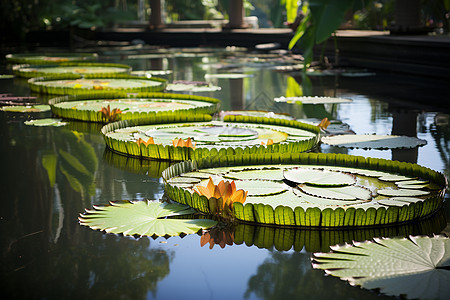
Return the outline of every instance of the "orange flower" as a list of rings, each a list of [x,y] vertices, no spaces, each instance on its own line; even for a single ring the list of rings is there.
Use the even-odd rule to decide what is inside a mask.
[[[172,142],[174,147],[189,147],[195,149],[196,145],[196,143],[194,144],[193,145],[192,140],[193,139],[189,138],[185,141],[184,140],[180,138],[181,139],[174,139]]]
[[[139,147],[141,144],[145,144],[143,145],[148,146],[150,144],[155,144],[153,137],[149,137],[148,141],[146,143],[142,138],[138,138],[140,139],[135,142],[138,144]]]
[[[212,178],[210,176],[208,183],[206,187],[202,186],[196,186],[197,190],[195,191],[200,195],[205,195],[208,199],[213,198],[218,199],[222,198],[222,208],[223,210],[227,204],[231,209],[233,203],[236,202],[244,203],[246,199],[248,192],[241,189],[236,191],[236,186],[234,181],[229,182],[224,180],[220,181],[218,185],[214,185]]]
[[[268,139],[267,144],[267,145],[271,145],[274,144],[273,140],[272,139]],[[265,143],[263,142],[261,142],[261,145],[265,145]]]
[[[325,118],[321,120],[321,121],[317,126],[322,129],[326,129],[331,123],[326,116]]]
[[[100,111],[102,113],[102,117],[104,121],[110,122],[114,121],[119,117],[117,116],[123,112],[118,108],[116,108],[112,110],[110,109],[110,105],[106,106],[108,107],[102,107]]]

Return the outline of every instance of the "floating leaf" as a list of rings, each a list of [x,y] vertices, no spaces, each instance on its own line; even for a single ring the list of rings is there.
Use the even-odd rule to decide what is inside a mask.
[[[300,184],[304,183],[312,185],[326,185],[331,186],[346,185],[350,185],[355,183],[355,179],[351,176],[346,174],[341,173],[332,171],[320,170],[301,168],[286,169],[283,174],[285,179]]]
[[[305,96],[301,97],[281,97],[273,99],[277,102],[284,102],[291,103],[300,102],[303,104],[324,104],[345,103],[349,103],[353,101],[351,99],[347,99],[335,97],[316,97]]]
[[[299,189],[308,194],[315,196],[326,198],[342,200],[357,200],[355,199],[367,200],[371,199],[371,192],[364,188],[356,186],[329,187],[316,187],[305,185],[298,185]]]
[[[46,118],[44,119],[39,119],[26,121],[23,123],[27,125],[40,126],[53,126],[58,127],[67,125],[67,122],[63,122],[62,119]]]
[[[36,105],[28,106],[19,105],[15,106],[6,106],[0,107],[0,110],[4,111],[13,112],[27,113],[34,112],[41,112],[50,111],[50,106],[48,105]]]
[[[325,144],[342,147],[351,148],[374,149],[384,149],[407,148],[412,148],[425,145],[428,143],[424,140],[413,137],[404,136],[386,135],[336,135],[334,136],[330,136],[324,137],[320,140]]]
[[[160,236],[168,235],[173,236],[183,233],[187,234],[194,233],[202,229],[206,229],[214,226],[218,223],[212,220],[202,219],[172,219],[167,217],[191,214],[196,211],[186,206],[179,204],[174,204],[162,203],[155,201],[136,201],[134,202],[111,202],[111,206],[95,206],[93,210],[88,210],[79,217],[80,224],[98,230],[105,231],[109,233],[128,235],[151,236],[155,235]]]
[[[221,73],[217,74],[205,74],[205,78],[208,79],[212,78],[225,79],[238,79],[242,78],[253,77],[253,75],[252,74],[234,73]]]
[[[395,196],[402,197],[410,197],[427,195],[430,193],[427,191],[418,190],[412,189],[383,189],[377,191],[379,195],[382,195],[391,197]]]
[[[378,289],[385,294],[399,297],[404,294],[409,299],[450,299],[450,290],[448,286],[450,279],[450,239],[444,236],[424,237],[411,236],[408,238],[375,238],[371,241],[331,247],[334,252],[326,253],[313,253],[313,268],[325,270],[327,274],[335,276],[347,281],[353,285],[358,285],[367,289]]]

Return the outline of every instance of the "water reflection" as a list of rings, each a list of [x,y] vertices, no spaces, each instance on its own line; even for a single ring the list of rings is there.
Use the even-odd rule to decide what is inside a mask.
[[[438,234],[447,226],[444,209],[440,209],[436,214],[426,219],[401,225],[394,226],[382,227],[347,229],[305,229],[284,227],[262,226],[245,223],[238,223],[231,227],[225,228],[214,228],[207,232],[203,233],[200,242],[202,247],[209,243],[209,248],[213,249],[214,245],[217,245],[224,249],[226,245],[239,245],[244,244],[249,247],[253,246],[266,249],[275,249],[279,251],[287,251],[292,250],[296,251],[319,252],[328,252],[333,245],[369,240],[375,237],[406,237],[410,235],[429,235]]]

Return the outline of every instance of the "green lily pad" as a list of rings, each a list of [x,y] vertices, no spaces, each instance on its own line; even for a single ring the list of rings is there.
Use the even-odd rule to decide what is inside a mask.
[[[111,206],[95,206],[93,210],[88,210],[79,216],[80,224],[94,229],[116,234],[146,236],[175,236],[184,233],[186,234],[195,233],[201,229],[206,229],[214,226],[218,223],[212,220],[204,219],[172,219],[168,217],[192,214],[194,210],[184,205],[176,204],[161,203],[157,201],[137,201],[135,202],[111,202]]]
[[[9,79],[14,78],[14,75],[8,74],[0,74],[0,79]]]
[[[446,179],[441,174],[417,165],[388,160],[358,157],[340,154],[302,153],[281,155],[276,153],[266,154],[262,157],[257,155],[250,157],[235,155],[208,157],[194,161],[187,161],[171,166],[163,172],[166,193],[172,200],[189,205],[205,213],[211,213],[210,204],[204,197],[200,198],[192,194],[193,185],[170,183],[187,174],[194,178],[197,171],[204,179],[201,184],[205,185],[210,175],[216,184],[220,181],[233,179],[238,189],[248,190],[248,202],[233,204],[234,215],[238,220],[267,224],[291,225],[311,227],[356,227],[393,224],[422,218],[441,208]],[[380,180],[379,178],[389,175],[388,170],[395,176],[416,175],[419,181],[426,180],[440,189],[425,191],[410,189],[399,189],[394,182]],[[313,182],[327,179],[327,184],[345,181],[347,185],[312,185],[303,182],[294,187],[279,183],[283,170],[302,168],[315,171],[299,175],[298,181],[307,181],[311,175],[321,174]],[[331,181],[326,175],[329,170],[344,175],[342,181],[337,177]],[[352,165],[367,166],[363,169],[351,168]],[[352,181],[346,181],[350,169]]]
[[[329,187],[317,187],[305,185],[299,185],[298,188],[307,194],[319,197],[334,199],[343,200],[354,200],[358,199],[363,200],[369,200],[372,196],[370,191],[364,188],[356,186]]]
[[[198,82],[180,81],[179,82],[175,82],[167,84],[166,90],[169,91],[174,91],[178,92],[182,91],[201,92],[212,92],[221,90],[221,87],[213,85],[209,83],[204,82],[206,83],[199,84]]]
[[[383,189],[377,191],[379,195],[387,196],[392,197],[407,197],[422,196],[427,195],[430,193],[427,191],[412,189],[395,189],[397,190],[391,189]]]
[[[67,122],[63,122],[62,119],[48,118],[44,118],[46,119],[38,119],[26,121],[23,123],[27,125],[40,126],[53,126],[58,127],[67,125]]]
[[[345,103],[349,103],[353,101],[354,100],[349,99],[334,97],[319,97],[304,96],[300,97],[281,97],[273,99],[277,102],[284,102],[291,103],[300,102],[303,104],[326,104]]]
[[[214,78],[223,79],[236,79],[252,77],[255,76],[251,74],[235,73],[220,73],[218,74],[205,74],[205,78],[208,79]]]
[[[428,143],[424,140],[413,137],[404,136],[386,135],[336,135],[334,136],[328,136],[321,139],[322,143],[335,146],[342,147],[350,148],[373,149],[385,149],[408,148],[413,148],[426,145]]]
[[[30,106],[4,106],[0,108],[0,110],[10,112],[30,113],[31,112],[41,112],[50,111],[50,109],[51,109],[49,105],[34,105]]]
[[[352,285],[357,285],[367,289],[379,289],[381,293],[397,297],[404,296],[409,299],[450,299],[450,291],[448,285],[450,278],[450,239],[444,236],[424,237],[411,236],[407,238],[375,238],[371,241],[331,247],[334,252],[326,253],[313,253],[313,268],[325,270],[327,274],[335,276],[347,281]]]
[[[284,178],[290,181],[300,184],[306,183],[311,185],[332,186],[346,185],[350,185],[355,183],[355,179],[351,176],[347,174],[332,171],[320,170],[301,168],[295,168],[291,169],[284,170]]]

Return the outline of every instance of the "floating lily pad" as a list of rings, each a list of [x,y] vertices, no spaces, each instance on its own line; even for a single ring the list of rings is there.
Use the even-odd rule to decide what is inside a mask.
[[[334,97],[319,97],[304,96],[300,97],[284,97],[274,98],[275,102],[284,102],[291,103],[300,102],[303,104],[328,104],[345,103],[349,103],[353,101],[354,100],[349,99]]]
[[[280,225],[314,227],[356,227],[394,224],[419,219],[433,213],[441,207],[446,180],[443,175],[432,171],[419,165],[387,160],[361,157],[339,154],[303,153],[251,155],[224,155],[211,156],[195,161],[188,161],[176,164],[165,170],[162,175],[165,182],[166,193],[172,200],[189,205],[205,213],[210,213],[209,204],[206,199],[197,197],[193,191],[195,185],[178,185],[174,183],[178,177],[196,177],[197,172],[205,177],[209,174],[215,182],[233,179],[237,187],[248,191],[248,202],[233,204],[233,211],[235,218],[248,222]],[[437,190],[399,189],[394,182],[380,180],[384,175],[405,176],[404,174],[416,175],[419,181],[427,181],[441,188]],[[303,182],[297,185],[280,184],[281,177],[292,177],[290,182]],[[305,172],[296,171],[301,168],[307,168]],[[326,185],[316,185],[321,182]],[[349,176],[349,169],[353,175]]]
[[[268,118],[277,118],[289,120],[294,120],[294,118],[287,114],[283,114],[265,111],[252,111],[247,110],[245,111],[221,111],[220,114],[220,118],[222,119],[226,116],[230,115],[241,116],[261,117]],[[301,122],[303,121],[299,120],[297,121]],[[306,123],[308,122],[304,122],[302,123]]]
[[[374,149],[384,149],[407,148],[414,148],[420,146],[426,145],[428,143],[424,140],[413,137],[404,136],[386,135],[338,135],[334,136],[330,136],[321,138],[322,143],[335,146],[342,147],[351,148]]]
[[[154,115],[159,113],[184,114],[188,113],[192,114],[199,113],[212,113],[216,112],[220,100],[213,98],[182,94],[160,93],[138,93],[131,95],[120,93],[99,95],[96,98],[83,95],[79,96],[67,96],[51,99],[49,102],[55,115],[67,118],[93,122],[106,122],[105,117],[102,113],[102,108],[110,107],[110,110],[120,110],[120,114],[115,117],[120,120],[141,119],[149,115]]]
[[[407,238],[374,238],[373,241],[360,242],[331,247],[333,251],[328,253],[313,253],[313,268],[325,270],[327,274],[338,277],[348,282],[352,285],[357,285],[367,289],[379,289],[381,293],[397,297],[404,296],[409,299],[450,299],[450,291],[448,284],[450,277],[450,239],[444,236],[424,237],[411,236]]]
[[[41,112],[50,111],[50,109],[51,109],[49,105],[34,105],[30,106],[26,105],[28,106],[6,106],[0,107],[0,110],[10,112],[28,113],[33,112]]]
[[[221,87],[212,85],[212,84],[207,82],[189,81],[174,81],[176,82],[169,83],[166,88],[167,91],[180,91],[201,92],[210,92],[217,91],[221,90]]]
[[[214,78],[223,79],[236,79],[252,77],[254,76],[253,74],[235,73],[220,73],[218,74],[205,74],[205,78],[208,79]]]
[[[68,74],[63,77],[38,77],[29,79],[28,83],[32,91],[39,93],[65,95],[69,94],[74,95],[94,95],[103,94],[106,92],[125,92],[129,93],[146,92],[155,92],[162,91],[166,85],[166,80],[161,78],[154,77],[148,78],[136,76],[116,74],[101,77],[94,74],[87,74],[82,77],[76,74],[72,75]]]
[[[13,67],[13,71],[17,76],[29,78],[35,77],[52,76],[60,76],[64,77],[68,74],[78,74],[83,75],[88,74],[107,75],[124,73],[128,74],[131,70],[130,66],[121,64],[99,63],[61,63],[55,66],[43,65],[17,65]]]
[[[320,170],[301,168],[294,168],[292,169],[288,169],[284,171],[284,178],[288,180],[299,184],[306,183],[312,185],[336,186],[341,185],[350,185],[355,183],[355,179],[349,175],[337,172],[333,172],[324,170]]]
[[[173,73],[173,71],[171,70],[144,70],[142,71],[133,71],[132,70],[131,75],[148,77],[155,76],[160,76],[169,75]]]
[[[95,61],[98,59],[98,55],[95,53],[17,53],[15,54],[7,54],[6,56],[7,62],[11,63],[20,64],[56,64],[66,62],[78,62]]]
[[[53,126],[58,127],[67,125],[67,122],[63,122],[62,119],[50,118],[47,118],[43,119],[38,119],[26,121],[23,123],[27,125],[40,126]]]
[[[168,123],[132,126],[124,123],[106,126],[102,130],[108,147],[115,151],[134,156],[168,160],[182,160],[193,159],[221,153],[227,154],[242,153],[248,153],[295,152],[303,152],[314,146],[318,138],[319,128],[293,121],[265,118],[267,119],[246,117],[241,124],[230,116],[225,121],[189,122],[189,118],[206,118],[206,116],[198,115],[184,119],[187,123]],[[173,141],[180,139],[186,140],[189,138],[193,141],[193,147],[173,147]],[[147,142],[151,137],[155,145],[149,145],[144,148],[137,143],[140,139]],[[175,120],[181,116],[173,115]]]
[[[207,229],[216,225],[216,221],[205,219],[174,219],[169,217],[192,214],[196,211],[184,205],[176,204],[161,203],[156,201],[136,201],[134,202],[111,202],[111,206],[94,206],[94,210],[88,210],[79,217],[80,224],[94,229],[116,234],[146,236],[175,236],[183,233],[187,234],[194,233],[202,229]]]
[[[14,78],[14,75],[8,74],[0,74],[0,79],[9,79]]]

